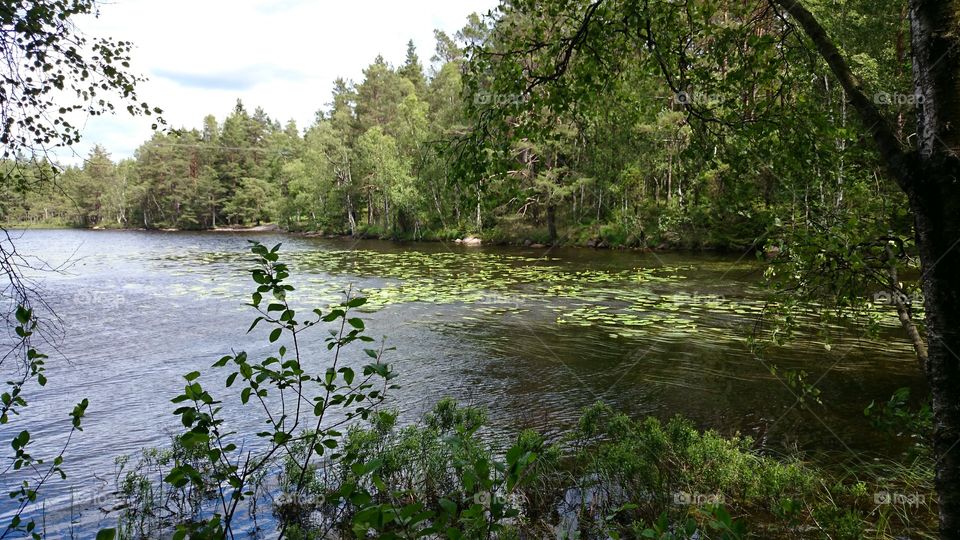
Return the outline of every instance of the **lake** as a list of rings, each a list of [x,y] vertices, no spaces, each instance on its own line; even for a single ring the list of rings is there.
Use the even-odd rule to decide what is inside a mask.
[[[444,396],[488,409],[492,427],[487,437],[503,443],[523,428],[535,428],[555,439],[575,423],[582,408],[600,400],[633,415],[686,416],[702,427],[749,435],[770,451],[850,452],[883,455],[898,451],[869,425],[861,410],[873,400],[884,401],[898,388],[908,386],[922,394],[924,383],[892,312],[884,318],[880,339],[866,339],[854,328],[828,327],[834,337],[829,351],[812,327],[787,346],[771,349],[762,358],[753,355],[747,342],[768,297],[760,282],[764,264],[749,255],[457,246],[443,243],[406,244],[251,233],[180,233],[59,230],[33,230],[15,234],[18,251],[38,257],[59,271],[30,273],[59,319],[62,339],[43,350],[49,355],[47,388],[33,395],[26,413],[38,456],[63,445],[71,407],[85,396],[91,400],[82,432],[73,437],[65,458],[69,479],[45,490],[47,513],[70,511],[74,520],[86,522],[99,516],[96,506],[109,506],[116,456],[166,444],[178,424],[170,399],[183,389],[183,373],[207,369],[223,355],[239,349],[261,358],[271,351],[264,328],[245,334],[255,314],[246,304],[253,289],[248,239],[283,244],[281,254],[293,271],[293,303],[302,310],[338,302],[349,288],[370,298],[362,309],[368,335],[386,338],[401,388],[389,400],[411,422]],[[804,409],[782,375],[787,368],[803,369],[820,390],[823,403]],[[225,408],[234,428],[251,439],[262,427],[231,398]],[[326,333],[320,328],[305,344],[309,361],[324,362]],[[8,441],[22,428],[16,419],[0,429],[0,439]],[[211,389],[222,389],[221,374],[207,373],[202,381]],[[349,361],[360,365],[366,357],[360,346],[349,350]],[[5,498],[0,504],[0,521],[14,508]],[[2,487],[7,491],[14,475],[5,476]]]

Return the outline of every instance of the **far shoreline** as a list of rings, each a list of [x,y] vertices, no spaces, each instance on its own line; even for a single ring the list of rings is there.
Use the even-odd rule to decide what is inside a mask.
[[[556,248],[604,251],[648,253],[713,253],[717,254],[744,253],[756,253],[762,251],[759,242],[748,246],[726,247],[706,245],[686,245],[663,243],[657,246],[628,246],[592,240],[588,243],[563,241],[552,244],[538,243],[526,238],[491,239],[482,234],[466,234],[458,238],[420,237],[422,238],[386,237],[370,234],[329,233],[321,231],[291,231],[273,223],[250,226],[235,226],[198,229],[129,227],[77,227],[59,224],[16,224],[0,224],[0,229],[9,231],[44,230],[61,230],[103,232],[192,233],[216,234],[231,233],[237,234],[268,233],[298,237],[337,240],[372,240],[402,244],[429,244],[442,243],[453,244],[467,249],[492,246],[550,250]],[[482,242],[473,244],[456,242],[468,238],[479,238]]]

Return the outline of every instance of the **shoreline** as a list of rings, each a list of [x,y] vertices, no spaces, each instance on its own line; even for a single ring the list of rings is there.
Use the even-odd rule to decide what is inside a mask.
[[[738,253],[763,251],[757,244],[732,247],[725,247],[702,244],[684,245],[664,242],[656,246],[632,246],[608,242],[598,237],[585,242],[568,241],[551,244],[536,242],[529,238],[492,238],[470,234],[457,238],[443,238],[432,236],[418,238],[388,237],[371,234],[328,233],[321,231],[295,231],[287,230],[276,224],[266,224],[251,226],[220,227],[204,229],[155,228],[135,227],[77,227],[62,225],[17,223],[19,224],[0,224],[0,228],[10,231],[17,230],[74,230],[97,231],[127,231],[165,233],[272,233],[307,238],[316,238],[336,240],[375,240],[399,244],[410,243],[447,243],[465,247],[504,246],[532,249],[568,248],[617,251],[630,251],[640,253]]]

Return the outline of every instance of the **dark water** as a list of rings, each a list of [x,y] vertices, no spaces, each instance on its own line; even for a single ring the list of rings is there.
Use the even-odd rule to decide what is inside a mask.
[[[62,271],[32,273],[62,323],[63,339],[50,353],[47,388],[33,398],[27,414],[37,456],[62,445],[70,407],[85,396],[90,399],[84,431],[73,438],[66,456],[68,479],[45,490],[47,513],[74,507],[73,519],[86,522],[99,516],[96,506],[108,506],[116,456],[167,443],[177,424],[169,399],[182,389],[182,374],[205,369],[233,348],[261,356],[271,351],[261,330],[244,334],[254,315],[245,305],[250,293],[248,239],[284,243],[283,254],[295,272],[295,305],[325,308],[349,287],[371,298],[363,316],[370,336],[386,336],[401,387],[390,400],[409,419],[416,418],[444,395],[487,408],[492,423],[491,438],[504,441],[521,429],[531,427],[555,437],[575,423],[581,408],[601,400],[633,415],[686,416],[702,427],[750,435],[772,450],[888,453],[888,441],[869,426],[861,411],[872,400],[885,400],[900,386],[923,387],[913,359],[890,313],[884,317],[883,339],[867,340],[857,330],[832,327],[830,350],[813,330],[758,359],[746,343],[766,298],[759,284],[762,266],[751,257],[582,250],[550,250],[315,239],[267,234],[28,231],[15,241],[20,252],[36,255]],[[770,367],[803,369],[820,390],[824,404],[804,410],[781,376],[771,374]],[[231,400],[225,409],[240,434],[252,434],[262,427]],[[309,358],[324,361],[323,330],[306,343]],[[0,440],[9,441],[23,425],[16,419],[0,429]],[[7,521],[12,505],[0,501],[0,522]],[[348,354],[359,365],[364,356],[359,346]],[[206,385],[219,390],[223,383],[205,376]],[[7,492],[14,475],[5,475],[2,487]]]

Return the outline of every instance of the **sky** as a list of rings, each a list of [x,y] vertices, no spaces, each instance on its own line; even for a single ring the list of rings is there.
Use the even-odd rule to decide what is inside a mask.
[[[301,129],[311,124],[316,112],[330,102],[333,81],[340,76],[360,82],[363,70],[379,54],[395,66],[404,62],[407,41],[413,39],[425,68],[435,49],[433,29],[441,29],[451,35],[464,26],[469,13],[485,13],[496,6],[497,0],[231,0],[100,0],[100,16],[81,19],[76,24],[87,35],[133,41],[132,70],[150,79],[139,86],[139,98],[163,109],[169,128],[200,128],[205,115],[214,114],[220,121],[232,110],[238,97],[250,111],[261,105],[271,117],[284,123],[293,118]],[[69,152],[57,152],[60,161],[78,164],[94,144],[102,144],[115,159],[129,158],[140,144],[151,136],[150,117],[131,117],[125,111],[116,115],[84,119],[83,140]]]

